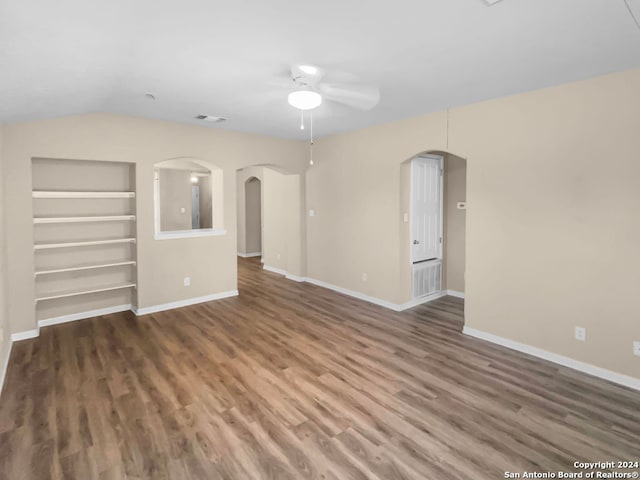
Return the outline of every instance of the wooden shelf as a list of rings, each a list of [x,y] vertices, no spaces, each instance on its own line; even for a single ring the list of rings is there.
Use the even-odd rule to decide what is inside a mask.
[[[58,243],[36,244],[34,246],[34,251],[49,249],[65,248],[98,245],[118,244],[123,243],[135,243],[137,239],[133,238],[106,239],[102,240],[86,241],[72,242]]]
[[[35,277],[43,275],[62,273],[80,271],[99,269],[106,268],[131,265],[132,266],[136,266],[136,261],[132,260],[128,261],[113,263],[105,264],[83,265],[79,266],[56,269],[44,270],[40,270],[35,272]]]
[[[135,221],[135,215],[116,215],[112,216],[92,216],[70,217],[36,217],[32,220],[34,224],[49,224],[72,223],[104,222],[131,221]]]
[[[78,290],[72,290],[42,294],[36,298],[36,302],[82,295],[116,290],[136,287],[136,283],[125,283],[123,284],[117,284],[93,288],[94,289]]]
[[[32,191],[32,197],[35,198],[62,199],[83,198],[87,199],[98,198],[135,198],[135,192],[109,191],[83,191],[85,192],[77,191]]]

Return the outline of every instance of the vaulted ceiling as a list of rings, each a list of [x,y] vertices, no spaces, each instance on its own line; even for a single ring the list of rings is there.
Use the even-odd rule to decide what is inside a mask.
[[[306,134],[298,129],[299,112],[287,104],[289,66],[295,63],[311,63],[327,69],[326,80],[357,81],[377,85],[382,93],[379,105],[366,113],[326,101],[314,114],[316,133],[322,135],[371,125],[496,97],[640,66],[640,34],[623,0],[502,0],[490,8],[481,0],[226,0],[0,0],[0,117],[5,123],[91,112],[113,112],[203,125],[194,116],[206,114],[228,117],[228,121],[215,127],[300,139]],[[628,0],[631,7],[640,15],[640,0]],[[155,94],[155,101],[145,96],[146,91]]]

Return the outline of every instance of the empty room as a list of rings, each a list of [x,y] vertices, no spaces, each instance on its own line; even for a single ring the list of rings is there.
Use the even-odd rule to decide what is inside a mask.
[[[640,90],[640,0],[374,0],[370,1],[216,0],[0,0],[0,479],[426,480],[478,480],[534,478],[637,479],[640,473]]]

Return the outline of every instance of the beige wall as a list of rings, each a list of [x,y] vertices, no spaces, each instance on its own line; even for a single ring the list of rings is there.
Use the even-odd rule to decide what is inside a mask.
[[[465,235],[466,211],[457,209],[457,203],[466,201],[466,160],[454,155],[444,154],[444,220],[443,224],[444,234],[443,263],[443,288],[449,290],[464,293],[465,289],[464,281],[465,263]]]
[[[10,346],[10,341],[11,331],[8,320],[6,297],[6,266],[5,233],[5,206],[6,204],[4,194],[4,173],[3,140],[4,127],[0,122],[0,329],[2,333],[0,341],[0,376],[4,372],[5,362]]]
[[[411,298],[407,224],[402,221],[401,163],[423,151],[448,151],[467,159],[466,264],[466,322],[468,326],[640,379],[640,361],[632,353],[632,339],[640,340],[640,308],[634,298],[640,289],[640,252],[637,247],[640,230],[640,175],[638,123],[640,108],[640,69],[454,109],[448,121],[446,111],[319,139],[314,150],[315,166],[307,172],[307,207],[317,213],[307,221],[307,270],[310,277],[399,304]],[[587,327],[587,343],[573,340],[575,325]],[[368,281],[362,281],[362,272],[368,273]]]
[[[246,216],[245,220],[246,230],[246,253],[260,253],[262,246],[262,202],[261,181],[255,177],[245,181],[245,208]]]
[[[138,307],[152,306],[237,289],[235,202],[236,170],[252,163],[258,158],[293,172],[301,172],[305,167],[304,144],[295,142],[222,130],[108,114],[90,114],[35,122],[6,125],[4,129],[3,155],[5,164],[5,182],[6,196],[14,206],[6,215],[7,234],[8,273],[12,281],[8,286],[9,316],[13,333],[36,328],[34,312],[33,237],[31,190],[31,157],[37,157],[131,162],[136,164],[136,189],[138,276]],[[221,236],[163,240],[154,240],[153,172],[155,162],[179,157],[193,157],[222,168],[224,176],[224,213],[226,234]],[[191,287],[183,287],[184,276],[191,276]]]
[[[212,228],[212,184],[211,177],[207,175],[203,176],[198,176],[198,182],[199,190],[200,228],[205,229]]]
[[[246,202],[247,198],[246,187],[246,182],[249,178],[254,177],[258,178],[263,183],[263,168],[251,166],[243,169],[236,172],[236,216],[237,238],[237,252],[242,254],[251,253],[258,253],[247,250],[247,237]]]
[[[159,169],[160,222],[161,232],[191,230],[192,228],[192,190],[191,175],[190,171],[170,169]]]

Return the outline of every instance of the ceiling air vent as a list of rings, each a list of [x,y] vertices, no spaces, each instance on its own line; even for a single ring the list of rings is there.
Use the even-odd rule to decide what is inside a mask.
[[[200,114],[195,117],[197,119],[209,122],[216,123],[223,122],[227,120],[228,119],[224,117],[214,116],[204,114]]]

